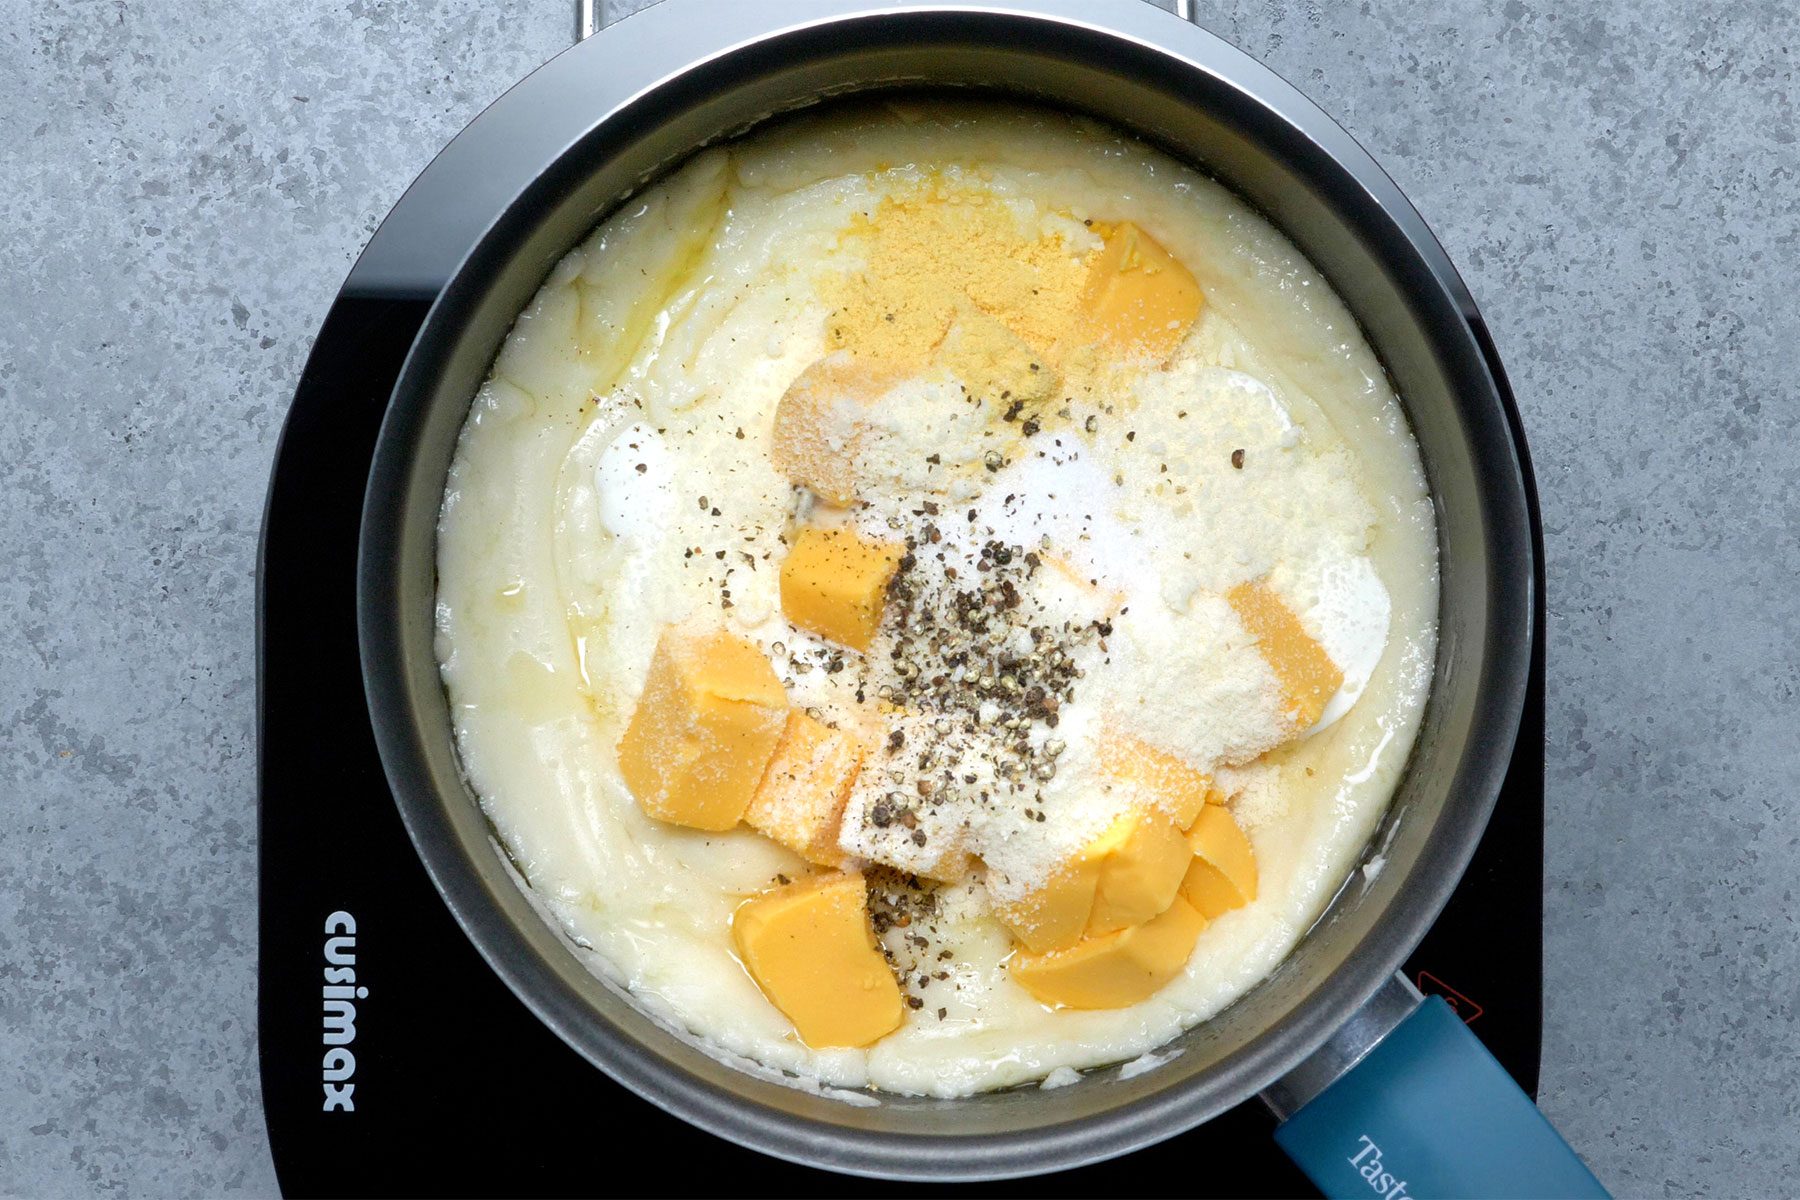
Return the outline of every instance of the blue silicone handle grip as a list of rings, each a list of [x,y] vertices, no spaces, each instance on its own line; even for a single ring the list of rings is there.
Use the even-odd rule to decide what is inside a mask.
[[[1276,1140],[1327,1197],[1435,1200],[1439,1197],[1607,1197],[1603,1187],[1488,1051],[1440,997],[1425,1000],[1354,1067],[1289,1118],[1276,1132]]]

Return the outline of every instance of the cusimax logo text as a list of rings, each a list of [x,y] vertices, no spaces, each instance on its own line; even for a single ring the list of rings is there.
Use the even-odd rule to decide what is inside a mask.
[[[1392,1200],[1413,1200],[1406,1191],[1407,1185],[1404,1180],[1398,1180],[1385,1168],[1380,1147],[1367,1135],[1359,1135],[1360,1150],[1347,1160],[1361,1175],[1376,1194]]]
[[[356,985],[356,920],[351,914],[338,910],[327,917],[324,924],[325,939],[322,997],[322,1041],[325,1048],[322,1060],[323,1112],[354,1112],[356,1058],[350,1047],[356,1036],[356,1000],[368,998],[369,988]]]

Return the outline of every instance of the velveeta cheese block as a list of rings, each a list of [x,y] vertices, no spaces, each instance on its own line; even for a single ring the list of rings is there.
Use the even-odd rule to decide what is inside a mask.
[[[838,845],[839,829],[847,799],[863,762],[864,748],[856,737],[828,726],[798,709],[791,709],[780,740],[745,813],[745,821],[754,828],[821,866],[840,866],[847,860]]]
[[[1163,914],[1148,922],[1097,937],[1086,938],[1071,947],[1042,954],[1022,952],[1013,956],[1010,977],[1041,1003],[1080,1009],[1116,1008],[1138,1003],[1169,983],[1182,971],[1207,920],[1178,895]]]
[[[868,1045],[900,1026],[904,1014],[899,984],[879,950],[868,913],[865,880],[859,872],[815,875],[748,899],[735,911],[731,934],[740,960],[766,998],[792,1022],[802,1041],[812,1047]]]
[[[666,822],[709,831],[728,830],[739,823],[764,773],[785,725],[789,703],[770,664],[752,643],[722,630],[699,632],[672,627],[663,631],[653,655],[645,685],[618,747],[618,765],[625,784],[648,814]]]
[[[1088,602],[1096,612],[1112,615],[1127,603],[1128,597],[1123,590],[1105,585],[1065,558],[1052,552],[1040,552],[1040,560]]]
[[[955,883],[967,877],[976,862],[968,846],[968,827],[957,821],[936,822],[929,815],[910,826],[895,814],[890,797],[891,790],[871,763],[853,786],[840,823],[839,846],[849,856],[884,864],[901,872],[940,882]]]
[[[1101,860],[1094,902],[1085,933],[1092,937],[1146,922],[1164,912],[1173,900],[1192,857],[1178,825],[1160,809],[1133,809],[1119,817],[1089,852]]]
[[[868,649],[881,620],[888,586],[905,551],[901,545],[868,541],[851,529],[808,527],[799,532],[780,568],[780,594],[783,613],[792,624],[859,651]]]
[[[1010,406],[1016,402],[1022,409],[1039,405],[1056,395],[1061,379],[1049,362],[999,320],[978,310],[966,310],[951,325],[931,358],[962,382],[971,394]]]
[[[994,914],[1027,950],[1040,953],[1073,945],[1083,936],[1092,913],[1100,872],[1100,862],[1086,855],[1080,855],[1060,868],[1041,886],[1033,889],[1018,899],[994,904]]]
[[[1113,224],[1096,225],[1104,243],[1090,267],[1082,299],[1088,327],[1100,343],[1129,352],[1142,352],[1159,361],[1169,357],[1200,313],[1202,294],[1190,271],[1149,235],[1130,221]]]
[[[1245,582],[1230,589],[1225,596],[1245,628],[1258,640],[1258,648],[1281,683],[1288,713],[1302,731],[1318,722],[1328,702],[1343,684],[1344,675],[1277,594],[1260,582]]]
[[[1208,805],[1185,837],[1194,856],[1181,884],[1181,892],[1190,903],[1209,920],[1247,904],[1257,897],[1258,876],[1253,849],[1246,835],[1227,808]]]
[[[845,506],[855,502],[857,489],[856,459],[869,424],[863,414],[902,377],[893,366],[840,351],[813,362],[789,387],[775,408],[771,457],[776,470],[833,505]]]
[[[1019,416],[1037,411],[1060,393],[1061,377],[1048,360],[995,317],[964,303],[924,344],[893,336],[887,326],[858,331],[847,346],[811,363],[787,388],[775,408],[770,457],[775,470],[832,506],[848,507],[901,486],[897,470],[931,452],[933,468],[913,484],[948,487],[952,478],[980,472],[988,449],[1003,450],[1020,438]],[[928,451],[919,446],[935,432],[943,440]]]
[[[1017,899],[995,904],[995,915],[1029,951],[1038,953],[1067,948],[1085,936],[1108,933],[1149,920],[1167,910],[1193,857],[1178,826],[1159,809],[1134,806],[1118,817],[1080,853],[1057,869],[1045,883]]]
[[[1246,861],[1254,889],[1254,863],[1245,840],[1209,777],[1177,758],[1128,735],[1110,735],[1103,749],[1110,773],[1138,789],[1132,806],[1044,883],[1016,900],[995,904],[995,914],[1029,953],[1041,954],[1070,948],[1084,938],[1093,939],[1153,920],[1165,912],[1190,878],[1206,903],[1200,909],[1209,920],[1219,910],[1214,891],[1208,889],[1214,858],[1196,858],[1200,847],[1232,867],[1235,878],[1242,878]]]
[[[1214,786],[1211,777],[1178,757],[1130,735],[1113,734],[1108,737],[1101,750],[1105,771],[1115,779],[1137,789],[1141,801],[1155,805],[1168,814],[1180,830],[1191,826],[1205,803],[1223,803],[1224,797]]]

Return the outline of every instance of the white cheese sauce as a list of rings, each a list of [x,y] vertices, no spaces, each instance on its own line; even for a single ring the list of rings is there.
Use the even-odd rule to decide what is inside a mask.
[[[640,1006],[730,1062],[750,1061],[811,1087],[957,1095],[1036,1080],[1058,1087],[1083,1068],[1130,1061],[1150,1070],[1161,1044],[1230,1004],[1279,964],[1351,870],[1387,804],[1417,732],[1435,657],[1436,531],[1415,443],[1375,357],[1331,288],[1282,236],[1221,186],[1093,122],[1020,108],[964,105],[844,108],[793,120],[699,156],[625,205],[555,269],[514,328],[473,405],[451,469],[439,531],[438,649],[467,776],[535,899]],[[1018,459],[958,500],[1003,541],[1052,537],[1069,570],[1058,604],[1128,609],[1062,732],[1071,745],[1056,791],[1072,845],[1101,814],[1085,811],[1077,745],[1106,719],[1180,748],[1207,745],[1258,857],[1260,897],[1208,926],[1181,977],[1136,1006],[1103,1012],[1047,1009],[1007,978],[1011,939],[989,916],[979,875],[941,892],[946,972],[900,1029],[866,1049],[809,1049],[733,958],[728,924],[735,906],[801,861],[753,830],[706,834],[650,820],[622,784],[614,754],[661,628],[705,613],[768,650],[797,704],[845,705],[825,671],[796,676],[783,665],[830,648],[782,619],[777,588],[783,531],[806,503],[769,462],[773,409],[790,382],[829,349],[822,272],[857,270],[852,222],[941,166],[975,180],[1026,224],[1082,238],[1086,220],[1135,221],[1191,270],[1206,297],[1202,315],[1165,371],[1149,370],[1087,434],[1077,400],[1072,435]],[[1223,671],[1212,649],[1243,636],[1221,592],[1247,578],[1265,578],[1344,672],[1344,685],[1310,735],[1260,759],[1232,764],[1234,698],[1265,694],[1267,678]],[[897,423],[923,446],[946,427]],[[880,505],[850,518],[880,529]]]

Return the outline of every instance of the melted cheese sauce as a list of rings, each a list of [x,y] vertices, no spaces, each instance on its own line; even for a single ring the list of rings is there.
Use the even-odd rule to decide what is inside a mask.
[[[703,153],[628,203],[558,265],[514,327],[473,405],[448,479],[439,532],[438,650],[466,773],[534,898],[603,975],[655,1017],[727,1059],[776,1071],[803,1085],[956,1096],[1138,1058],[1229,1004],[1277,966],[1343,881],[1386,807],[1419,725],[1435,655],[1435,528],[1415,444],[1378,363],[1342,304],[1294,247],[1226,190],[1164,156],[1093,123],[1021,108],[965,105],[830,109]],[[1167,372],[1146,378],[1128,402],[1135,439],[1089,448],[1119,478],[1185,455],[1217,464],[1235,447],[1289,463],[1241,536],[1195,565],[1193,543],[1145,485],[1111,517],[1137,542],[1074,537],[1082,575],[1147,594],[1119,639],[1118,668],[1093,690],[1154,725],[1185,701],[1181,653],[1210,589],[1264,571],[1346,673],[1346,684],[1313,734],[1257,761],[1217,772],[1258,855],[1260,898],[1206,928],[1183,975],[1139,1005],[1111,1011],[1050,1010],[1006,978],[1010,938],[989,916],[978,880],[941,891],[940,943],[955,953],[902,1028],[867,1049],[809,1049],[733,958],[728,927],[734,907],[801,860],[748,828],[708,835],[648,819],[620,780],[614,752],[663,626],[705,612],[765,645],[804,646],[779,614],[776,541],[798,500],[768,459],[774,406],[796,375],[830,349],[835,289],[860,266],[853,228],[886,199],[947,177],[994,198],[1021,223],[1081,240],[1087,219],[1137,222],[1193,271],[1207,304]],[[1228,424],[1172,413],[1234,413]],[[1013,493],[1036,487],[1023,463]],[[1006,505],[975,495],[1004,521]]]

